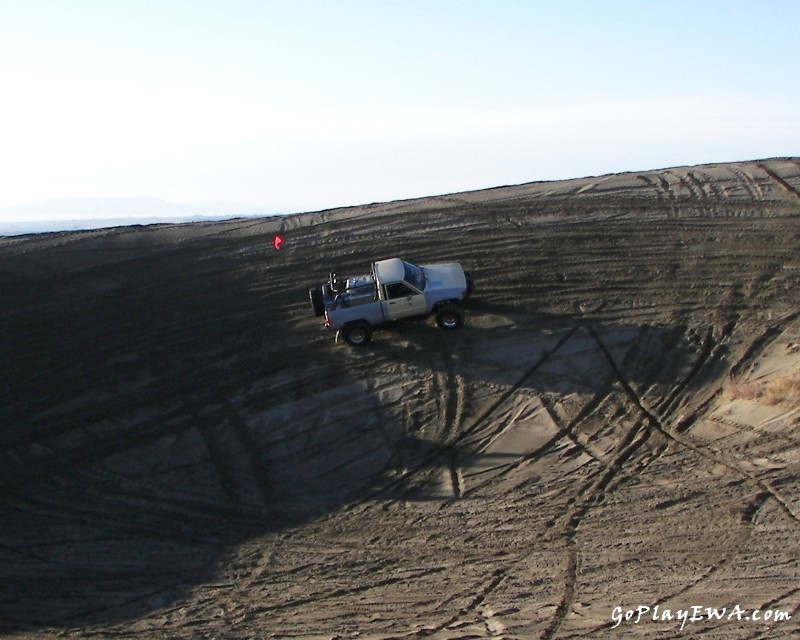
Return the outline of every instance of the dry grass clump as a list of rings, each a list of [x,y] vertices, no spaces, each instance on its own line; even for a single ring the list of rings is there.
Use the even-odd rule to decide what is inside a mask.
[[[792,375],[779,378],[768,384],[764,394],[764,401],[768,404],[777,404],[790,401],[795,402],[800,401],[800,370]]]
[[[753,400],[760,397],[763,393],[764,383],[745,381],[733,378],[729,378],[726,383],[725,387],[727,395],[731,400],[743,399],[748,400]]]
[[[792,375],[781,376],[767,382],[744,381],[731,378],[726,386],[728,396],[732,399],[761,400],[768,405],[775,405],[787,402],[800,402],[800,369]]]

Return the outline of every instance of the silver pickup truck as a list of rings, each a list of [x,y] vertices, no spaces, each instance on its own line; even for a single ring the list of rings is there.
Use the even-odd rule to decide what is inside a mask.
[[[458,263],[437,264],[418,266],[398,258],[375,261],[369,274],[342,279],[335,273],[330,274],[328,282],[309,290],[310,301],[316,316],[325,318],[325,327],[337,330],[350,345],[361,346],[370,342],[373,328],[403,318],[434,316],[438,325],[444,329],[457,329],[463,324],[464,317],[461,305],[471,294],[473,287],[471,278]]]

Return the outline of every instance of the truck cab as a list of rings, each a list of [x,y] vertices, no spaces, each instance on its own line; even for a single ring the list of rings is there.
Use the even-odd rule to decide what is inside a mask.
[[[424,291],[426,283],[424,273],[421,268],[396,258],[373,263],[372,268],[378,288],[378,294],[386,320],[393,321],[413,316],[428,315],[428,304]]]

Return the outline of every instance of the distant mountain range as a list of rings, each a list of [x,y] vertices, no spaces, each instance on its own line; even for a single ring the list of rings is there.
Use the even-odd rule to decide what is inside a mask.
[[[169,202],[158,198],[136,197],[132,198],[75,198],[51,199],[11,206],[0,207],[0,235],[16,235],[32,233],[94,229],[107,227],[143,224],[174,223],[228,219],[234,217],[267,216],[277,214],[251,206],[226,203],[212,203],[201,205],[188,205]]]

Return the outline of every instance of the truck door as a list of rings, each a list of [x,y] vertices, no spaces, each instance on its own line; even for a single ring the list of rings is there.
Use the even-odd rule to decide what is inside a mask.
[[[384,286],[384,291],[385,295],[382,303],[385,317],[389,320],[397,320],[403,318],[414,316],[423,315],[427,314],[427,304],[425,296],[421,293],[413,289],[403,282],[389,284]]]

